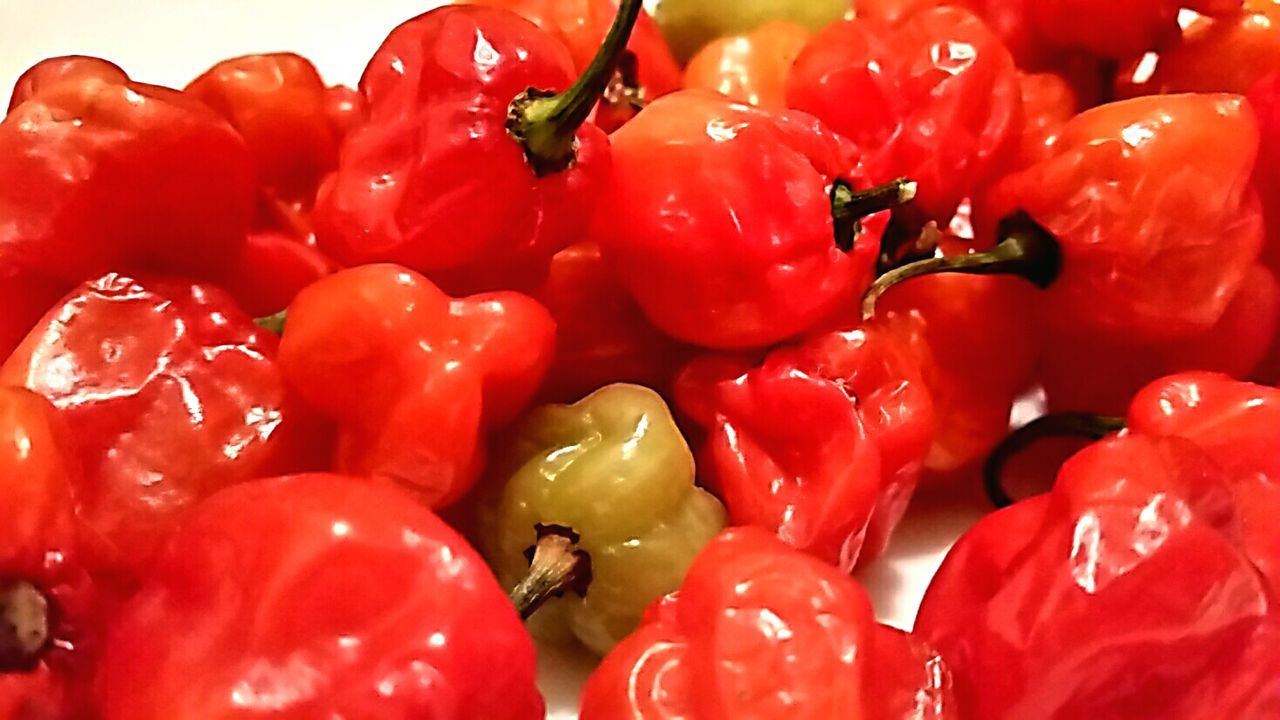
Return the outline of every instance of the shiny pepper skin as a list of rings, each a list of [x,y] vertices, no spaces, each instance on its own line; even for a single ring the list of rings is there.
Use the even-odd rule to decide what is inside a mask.
[[[261,330],[218,287],[173,279],[135,279],[113,273],[81,286],[44,318],[0,369],[0,383],[26,387],[50,400],[74,433],[71,446],[85,474],[74,490],[80,516],[92,531],[95,570],[120,574],[126,583],[147,567],[156,548],[195,502],[223,486],[268,472],[309,466],[317,459],[309,445],[312,422],[290,401],[276,356],[277,338]]]
[[[1016,166],[1020,168],[1028,166],[1045,159],[1051,155],[1050,147],[1076,112],[1078,101],[1075,93],[1070,84],[1061,76],[1054,73],[1023,73],[1019,74],[1024,116],[1024,125]]]
[[[1262,243],[1261,216],[1247,186],[1258,149],[1258,124],[1243,97],[1231,95],[1174,95],[1140,98],[1100,106],[1076,116],[1063,129],[1048,158],[1002,182],[995,192],[998,217],[1021,208],[1058,238],[1063,256],[1062,275],[1045,294],[1053,326],[1148,341],[1168,340],[1204,332],[1217,323],[1257,257]],[[1185,159],[1193,154],[1200,158],[1193,172]]]
[[[613,209],[612,232],[598,235],[606,259],[654,325],[677,339],[711,348],[758,348],[804,332],[835,313],[853,313],[852,304],[870,282],[887,212],[869,218],[849,252],[837,246],[830,193],[834,182],[847,181],[855,190],[867,187],[856,148],[801,112],[770,114],[705,91],[683,91],[660,98],[613,135],[614,175],[606,206]]]
[[[818,335],[796,346],[777,349],[757,365],[740,359],[711,356],[691,363],[677,381],[677,399],[683,411],[708,432],[699,456],[703,478],[725,502],[733,524],[763,527],[792,545],[849,571],[857,563],[868,563],[883,551],[912,494],[935,430],[933,406],[917,365],[895,336],[879,326]]]
[[[1274,681],[1280,660],[1274,640],[1279,621],[1270,590],[1238,542],[1240,522],[1227,475],[1202,449],[1186,439],[1129,434],[1103,440],[1073,457],[1061,470],[1052,494],[1019,503],[982,520],[956,544],[931,584],[917,618],[916,631],[943,653],[955,672],[956,692],[966,716],[991,720],[1116,720],[1145,717],[1179,720],[1226,717],[1254,720],[1273,717],[1280,706],[1280,690]]]
[[[531,298],[510,291],[452,299],[421,275],[395,265],[370,265],[341,271],[306,288],[289,307],[280,354],[281,366],[289,383],[301,398],[339,424],[335,463],[340,472],[391,479],[417,491],[429,507],[441,507],[461,497],[473,484],[484,466],[484,432],[513,420],[531,400],[552,359],[556,325],[545,309]]]
[[[1012,57],[992,31],[976,16],[961,7],[939,7],[916,12],[895,26],[865,16],[832,25],[816,35],[796,60],[787,84],[788,105],[812,114],[865,150],[867,171],[874,183],[904,176],[919,181],[919,194],[910,209],[945,225],[961,200],[1003,174],[1022,130],[1022,103],[1018,76]]]
[[[259,229],[250,232],[240,258],[229,273],[229,278],[222,283],[245,311],[256,317],[265,317],[283,310],[300,291],[336,270],[334,263],[311,245],[285,230]]]
[[[248,147],[232,127],[204,105],[177,91],[130,81],[120,69],[100,59],[72,57],[46,60],[32,68],[19,80],[9,114],[0,125],[0,217],[0,302],[7,314],[0,352],[6,354],[57,298],[79,284],[108,272],[154,271],[220,278],[241,253],[253,210],[253,166]]]
[[[680,590],[652,608],[644,624],[605,658],[583,689],[582,720],[832,720],[943,720],[956,717],[947,665],[933,650],[913,637],[876,623],[865,591],[840,571],[791,549],[762,530],[736,527],[718,536],[697,556]]]
[[[1053,45],[1084,50],[1100,57],[1121,60],[1133,58],[1149,50],[1159,49],[1177,42],[1180,35],[1178,13],[1184,7],[1208,15],[1226,15],[1240,8],[1243,0],[1128,0],[1121,2],[1106,0],[1036,0],[1025,4],[1025,9],[1038,35]]]
[[[457,534],[405,492],[387,484],[329,475],[302,475],[255,481],[224,490],[203,503],[176,535],[136,596],[123,608],[111,628],[99,681],[105,720],[208,720],[350,718],[461,720],[536,720],[544,717],[543,702],[534,685],[534,648],[503,592],[477,554]]]
[[[80,530],[71,493],[75,469],[65,449],[69,430],[48,402],[23,388],[0,388],[0,507],[4,508],[5,521],[0,524],[0,612],[9,623],[9,594],[19,582],[37,591],[48,607],[42,625],[44,645],[27,663],[14,663],[6,643],[0,646],[0,717],[7,719],[85,717],[77,708],[90,681],[97,626],[94,603],[94,588],[81,558]],[[5,624],[6,639],[12,626]]]
[[[604,388],[572,405],[548,405],[529,413],[514,432],[496,476],[504,485],[487,537],[493,539],[489,554],[504,585],[513,586],[530,570],[525,551],[536,543],[538,525],[564,527],[581,536],[576,545],[591,556],[591,581],[584,595],[552,600],[534,615],[535,632],[564,635],[570,632],[596,653],[604,654],[635,629],[648,605],[678,588],[690,563],[699,550],[725,527],[725,510],[713,496],[694,485],[694,459],[662,398],[650,389],[618,383]]]
[[[734,100],[771,110],[786,109],[786,83],[793,63],[813,34],[804,25],[784,20],[776,20],[764,24],[747,34],[720,38],[707,45],[690,60],[684,74],[684,88],[698,88],[718,92]]]
[[[506,125],[512,101],[530,88],[561,92],[574,78],[572,61],[562,42],[510,11],[489,7],[447,6],[410,20],[393,30],[371,60],[359,85],[368,105],[368,117],[343,142],[337,173],[321,187],[314,216],[319,247],[343,265],[393,261],[426,274],[456,293],[468,293],[500,287],[528,287],[540,280],[553,253],[585,236],[598,189],[608,175],[608,141],[602,130],[588,123],[577,131],[576,161],[567,169],[539,177]]]

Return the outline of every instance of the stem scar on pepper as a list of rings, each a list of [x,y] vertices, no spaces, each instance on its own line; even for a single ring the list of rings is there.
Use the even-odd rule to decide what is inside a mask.
[[[1125,419],[1078,412],[1062,412],[1043,416],[1030,422],[1008,435],[990,454],[983,467],[984,488],[988,498],[997,509],[1007,507],[1017,502],[1005,489],[1003,481],[1004,471],[1011,459],[1042,439],[1053,437],[1079,437],[1097,440],[1125,428]]]
[[[900,282],[930,274],[951,273],[986,275],[996,274],[1020,276],[1042,289],[1047,288],[1060,276],[1062,265],[1062,251],[1058,240],[1026,213],[1020,211],[1000,220],[998,231],[1002,241],[989,251],[948,257],[936,257],[912,262],[889,271],[879,277],[863,297],[862,314],[864,321],[872,318],[879,298],[889,289]]]
[[[254,319],[254,323],[261,328],[279,336],[283,334],[285,328],[287,317],[287,310],[282,310],[274,314]]]
[[[835,240],[836,245],[845,252],[851,251],[862,230],[861,220],[871,215],[896,208],[911,202],[917,194],[918,183],[905,177],[858,192],[848,181],[842,179],[834,181],[830,194]]]
[[[43,652],[50,643],[50,622],[51,608],[48,598],[38,588],[26,581],[0,580],[0,673],[25,673],[34,670]]]
[[[615,20],[592,62],[567,91],[558,94],[532,87],[516,97],[509,107],[507,130],[523,148],[528,162],[539,177],[562,171],[571,166],[576,158],[577,144],[576,131],[585,123],[596,103],[614,81],[616,72],[634,26],[642,9],[642,0],[622,0]]]
[[[590,555],[576,544],[581,540],[579,534],[568,527],[538,523],[535,527],[538,541],[525,552],[530,560],[529,572],[511,592],[510,596],[522,620],[526,620],[548,600],[570,591],[580,596],[585,596],[591,582],[592,576]]]

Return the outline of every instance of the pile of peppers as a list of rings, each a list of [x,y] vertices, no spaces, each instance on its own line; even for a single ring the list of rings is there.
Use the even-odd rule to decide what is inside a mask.
[[[1280,700],[1280,0],[660,0],[650,16],[639,0],[472,0],[431,9],[389,30],[355,88],[329,85],[311,62],[291,52],[228,58],[179,88],[153,86],[103,57],[43,59],[15,81],[0,142],[0,720],[311,720],[315,718],[538,720],[549,711],[538,683],[540,650],[565,645],[596,664],[579,698],[583,720],[1275,720]],[[909,630],[881,624],[861,576],[894,552],[914,500],[969,505],[985,494],[986,512],[947,552]]]

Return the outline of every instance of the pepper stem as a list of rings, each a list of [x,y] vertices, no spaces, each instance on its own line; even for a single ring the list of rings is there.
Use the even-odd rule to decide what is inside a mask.
[[[0,581],[0,673],[23,673],[33,671],[50,640],[50,605],[47,597],[35,586],[25,581]]]
[[[830,195],[836,245],[845,252],[851,251],[861,231],[861,220],[871,215],[896,208],[912,201],[917,193],[918,183],[905,177],[861,191],[855,191],[848,181],[841,179],[833,183]]]
[[[1016,275],[1024,278],[1043,289],[1052,284],[1060,274],[1062,265],[1061,248],[1056,238],[1024,212],[1018,212],[1002,220],[999,225],[999,236],[1004,239],[995,247],[984,252],[948,257],[936,257],[912,262],[889,271],[878,278],[863,298],[862,313],[864,321],[873,317],[878,300],[887,290],[901,282],[925,275],[947,273]]]
[[[287,310],[282,310],[274,314],[254,319],[254,323],[259,327],[273,333],[278,336],[283,334],[285,328],[287,317]]]
[[[989,499],[995,507],[1002,508],[1012,505],[1015,501],[1006,490],[1003,483],[1004,470],[1011,459],[1042,439],[1052,437],[1082,437],[1098,441],[1110,433],[1124,429],[1125,423],[1123,418],[1101,416],[1083,412],[1062,412],[1043,416],[1023,426],[1010,434],[992,451],[983,467],[984,488]]]
[[[578,545],[580,537],[576,532],[563,526],[538,524],[536,528],[538,540],[526,553],[530,559],[530,567],[528,573],[510,593],[510,597],[522,619],[526,620],[548,600],[562,595],[568,590],[584,597],[592,579],[590,555]]]
[[[621,0],[614,22],[592,62],[568,90],[559,94],[532,88],[517,96],[510,105],[507,123],[508,132],[523,146],[527,159],[537,175],[542,176],[559,172],[571,166],[576,156],[576,132],[587,119],[592,109],[614,79],[616,69],[642,8],[642,0]]]

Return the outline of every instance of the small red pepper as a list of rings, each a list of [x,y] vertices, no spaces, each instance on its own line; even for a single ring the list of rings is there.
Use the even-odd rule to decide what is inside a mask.
[[[795,551],[759,529],[739,528],[726,531],[707,545],[695,559],[680,590],[655,604],[639,629],[615,648],[589,678],[583,693],[581,720],[717,720],[728,718],[823,720],[842,718],[889,720],[944,720],[957,717],[950,691],[950,671],[938,654],[916,638],[876,623],[869,599],[857,583],[834,568]]]
[[[104,720],[188,720],[362,718],[393,720],[532,720],[544,718],[544,704],[536,688],[534,647],[506,596],[479,556],[464,540],[404,491],[385,484],[327,475],[302,475],[255,481],[224,490],[198,506],[149,573],[147,583],[121,611],[110,629],[99,682]]]
[[[1022,129],[1022,102],[1017,72],[1012,58],[999,39],[977,16],[959,7],[938,7],[911,14],[896,27],[866,16],[837,23],[818,33],[796,60],[787,85],[788,105],[813,114],[865,150],[868,174],[875,183],[906,175],[920,182],[920,196],[912,207],[919,216],[946,224],[961,201],[1004,172]]]
[[[733,524],[764,527],[792,545],[847,570],[870,561],[883,551],[913,492],[934,432],[933,404],[916,365],[894,335],[880,326],[818,335],[797,346],[774,350],[758,365],[739,359],[712,356],[692,362],[677,380],[677,399],[684,411],[708,432],[700,453],[702,478],[724,500]]]
[[[614,175],[607,206],[614,209],[610,232],[597,234],[606,258],[653,324],[675,338],[707,347],[733,349],[765,346],[802,333],[841,311],[852,315],[856,297],[870,283],[888,213],[881,212],[913,197],[914,183],[900,182],[868,191],[856,148],[802,112],[771,114],[704,91],[682,91],[661,98],[613,135]]]
[[[774,111],[786,109],[786,84],[792,65],[813,34],[806,26],[786,20],[773,20],[746,34],[719,38],[706,45],[690,60],[684,74],[684,88],[717,91],[734,100]]]
[[[368,118],[344,140],[338,171],[321,188],[314,217],[320,247],[344,266],[382,261],[399,263],[427,274],[453,292],[467,293],[499,287],[531,287],[540,281],[553,254],[584,236],[609,166],[608,137],[586,119],[609,81],[640,9],[639,0],[624,0],[618,19],[590,69],[573,84],[571,57],[557,39],[509,10],[461,5],[442,7],[408,21],[392,31],[371,60],[359,85],[368,105]]]
[[[1022,138],[1016,167],[1025,167],[1048,158],[1051,153],[1050,147],[1076,112],[1078,102],[1075,92],[1065,78],[1055,73],[1023,73],[1019,74],[1024,116]]]
[[[0,369],[1,383],[27,387],[51,401],[67,424],[75,429],[70,448],[85,473],[73,487],[79,515],[93,532],[83,554],[96,572],[109,574],[126,586],[148,565],[156,547],[196,501],[223,486],[273,470],[306,468],[316,461],[310,419],[289,401],[276,356],[277,339],[254,325],[225,292],[213,286],[172,279],[134,279],[112,274],[83,285],[49,313]]]
[[[302,399],[339,424],[335,464],[341,472],[393,479],[418,492],[429,507],[442,507],[461,497],[474,484],[484,462],[484,432],[510,421],[529,404],[550,364],[555,344],[555,324],[548,312],[532,298],[513,292],[497,292],[453,300],[421,275],[395,265],[369,265],[342,271],[305,288],[288,308],[279,361],[289,383]]]
[[[1242,0],[1126,0],[1122,2],[1107,0],[1034,0],[1025,4],[1024,10],[1039,37],[1053,45],[1083,50],[1103,58],[1125,60],[1177,43],[1182,33],[1177,20],[1179,11],[1185,8],[1207,15],[1226,15],[1241,8]]]

